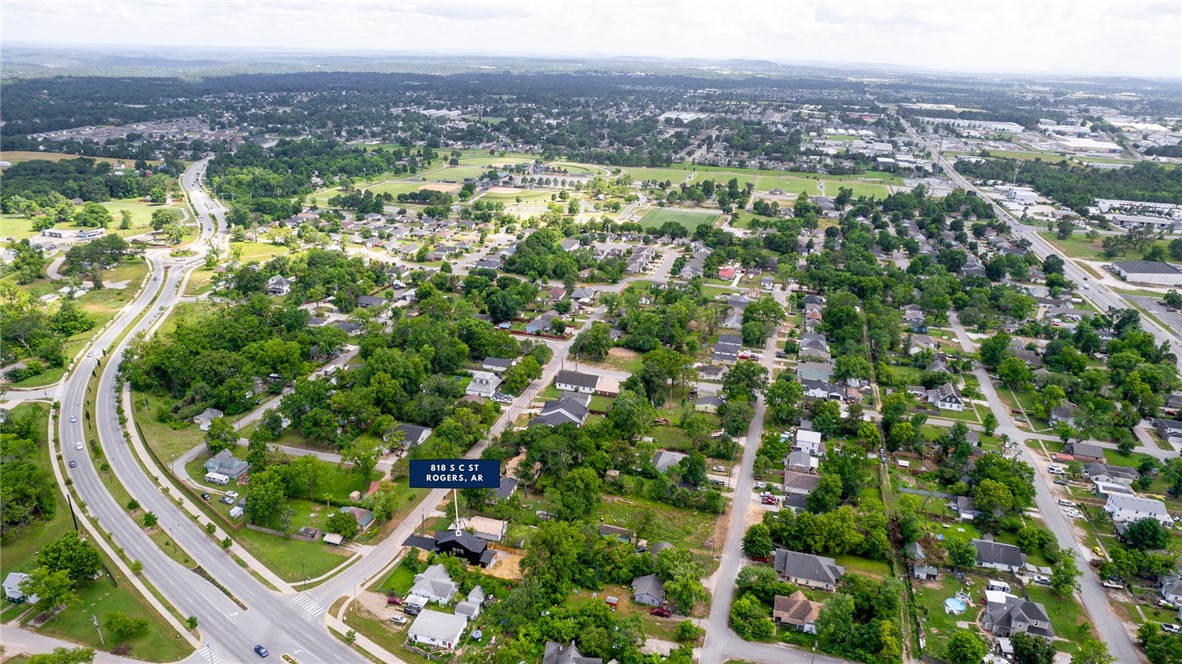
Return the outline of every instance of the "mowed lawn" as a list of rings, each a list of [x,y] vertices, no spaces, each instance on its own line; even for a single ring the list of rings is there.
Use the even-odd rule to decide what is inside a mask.
[[[34,160],[40,160],[55,161],[85,157],[100,162],[105,162],[113,164],[122,163],[128,168],[133,168],[135,163],[134,159],[126,159],[103,157],[90,157],[81,155],[53,152],[29,151],[2,151],[0,155],[0,161],[5,161],[14,164]],[[149,164],[160,164],[160,160],[149,160]]]
[[[674,222],[680,224],[691,231],[699,225],[704,223],[712,225],[717,221],[720,216],[718,212],[668,208],[655,208],[650,210],[638,221],[643,227],[655,229],[668,222]]]
[[[183,203],[176,203],[170,206],[162,206],[145,203],[138,199],[122,199],[100,203],[111,213],[112,221],[106,233],[127,237],[141,234],[149,230],[152,213],[158,209],[167,209],[174,210],[174,214],[178,220],[187,218]],[[41,233],[33,229],[33,219],[13,214],[2,214],[0,218],[0,239],[18,241],[36,236]],[[131,229],[119,229],[122,218],[121,210],[127,210],[131,215]],[[75,231],[84,228],[72,222],[58,223],[53,228]]]

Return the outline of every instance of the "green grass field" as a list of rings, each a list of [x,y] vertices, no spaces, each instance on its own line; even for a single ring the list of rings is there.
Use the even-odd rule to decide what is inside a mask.
[[[6,161],[13,164],[34,160],[41,160],[56,161],[68,159],[75,159],[85,156],[65,153],[32,151],[5,151],[0,153],[0,161]],[[135,160],[101,157],[87,157],[98,162],[105,162],[114,164],[122,163],[129,168],[134,167]],[[150,160],[148,164],[160,164],[159,160]]]
[[[177,219],[183,218],[185,213],[185,205],[178,203],[168,206],[159,206],[145,203],[137,199],[123,199],[100,203],[109,210],[112,216],[112,222],[106,232],[124,237],[142,234],[150,229],[151,212],[158,209],[169,209],[176,210]],[[0,216],[0,238],[18,241],[39,235],[41,233],[33,229],[33,220],[19,215],[5,214]],[[121,218],[120,210],[128,210],[131,214],[131,228],[125,230],[119,229]],[[71,222],[57,224],[54,228],[77,231],[83,228]]]
[[[517,203],[517,198],[521,198],[523,205],[530,204],[544,203],[550,201],[556,192],[545,190],[521,190],[514,193],[489,192],[482,195],[477,199],[487,202],[500,202],[505,203],[507,207]],[[565,205],[567,202],[561,202]]]
[[[639,222],[643,227],[655,229],[668,222],[677,222],[691,231],[704,222],[713,225],[719,217],[719,213],[711,211],[703,211],[668,208],[654,208],[645,213]]]
[[[400,194],[407,194],[418,191],[430,183],[424,182],[415,182],[394,181],[377,184],[367,188],[370,191],[372,191],[376,194],[382,194],[389,193],[396,197]],[[455,190],[458,191],[458,185]]]

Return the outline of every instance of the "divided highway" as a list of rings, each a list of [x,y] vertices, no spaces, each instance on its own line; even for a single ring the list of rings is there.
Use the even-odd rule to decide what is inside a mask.
[[[149,328],[178,302],[186,274],[202,262],[203,243],[225,228],[219,207],[198,186],[207,161],[195,162],[180,179],[202,224],[201,238],[192,244],[198,256],[174,260],[167,250],[149,250],[145,257],[153,269],[144,291],[93,344],[93,357],[82,358],[66,382],[61,384],[56,395],[62,404],[59,428],[65,460],[76,460],[79,465],[68,472],[87,508],[130,558],[143,561],[143,574],[181,614],[197,616],[205,644],[190,660],[215,664],[253,659],[253,646],[260,643],[275,653],[289,653],[299,660],[316,662],[358,661],[362,658],[327,632],[322,624],[325,607],[293,602],[298,596],[284,596],[264,588],[149,479],[125,440],[116,412],[116,379],[118,360],[134,335]],[[104,367],[98,381],[94,416],[104,456],[121,482],[144,509],[156,513],[160,526],[209,574],[245,604],[245,610],[212,583],[170,559],[108,493],[87,450],[76,450],[76,443],[83,441],[84,402],[87,385],[103,351],[127,330],[129,334],[110,350],[111,361]]]

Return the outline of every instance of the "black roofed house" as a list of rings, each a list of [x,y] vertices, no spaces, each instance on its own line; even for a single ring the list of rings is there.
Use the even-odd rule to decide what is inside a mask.
[[[1012,352],[1013,356],[1024,361],[1029,366],[1032,368],[1042,367],[1043,363],[1042,355],[1035,351],[1024,349],[1020,349]]]
[[[633,595],[633,602],[650,606],[661,606],[665,600],[664,582],[655,573],[634,578],[631,583],[631,587]]]
[[[991,541],[973,539],[972,543],[977,550],[976,563],[980,566],[1003,571],[1017,572],[1021,570],[1026,561],[1026,557],[1017,546]]]
[[[1096,483],[1102,483],[1119,484],[1128,487],[1141,476],[1135,469],[1126,467],[1109,465],[1101,462],[1092,462],[1084,465],[1084,474],[1090,480]]]
[[[554,380],[554,384],[556,389],[590,394],[594,393],[599,381],[599,376],[591,374],[586,374],[569,370],[563,370],[558,372]]]
[[[403,432],[404,436],[403,445],[408,447],[422,444],[433,432],[432,428],[406,423],[401,423],[396,426],[394,430]]]
[[[487,542],[483,539],[464,531],[441,530],[435,533],[435,550],[444,553],[450,553],[465,560],[470,565],[487,568],[495,559],[495,550],[488,548]]]
[[[566,646],[549,640],[546,644],[542,664],[602,664],[602,658],[585,656],[580,653],[573,639],[570,644]]]
[[[499,270],[502,264],[500,260],[487,258],[476,262],[474,266],[477,269],[488,269]]]
[[[352,321],[339,321],[333,324],[333,327],[340,329],[350,336],[355,336],[362,331],[362,325]]]
[[[810,588],[824,590],[831,592],[835,590],[837,581],[844,573],[844,568],[837,565],[833,559],[777,548],[773,565],[782,578],[792,583]]]

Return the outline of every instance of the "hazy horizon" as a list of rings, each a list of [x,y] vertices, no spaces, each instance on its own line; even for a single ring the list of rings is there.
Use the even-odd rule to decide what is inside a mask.
[[[3,33],[20,37],[4,41],[12,48],[148,50],[159,56],[179,59],[187,49],[209,54],[342,56],[453,57],[610,60],[765,61],[787,66],[883,68],[950,74],[1128,76],[1173,79],[1182,77],[1182,2],[1004,2],[932,3],[906,2],[745,3],[728,11],[704,2],[665,2],[533,3],[511,0],[477,3],[458,1],[429,3],[313,2],[76,2],[5,2]]]

